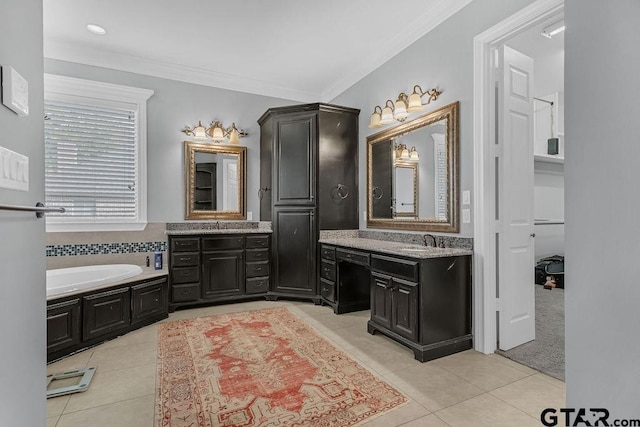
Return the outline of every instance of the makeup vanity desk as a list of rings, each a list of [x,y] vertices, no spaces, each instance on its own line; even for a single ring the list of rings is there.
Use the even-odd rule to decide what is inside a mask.
[[[336,314],[371,308],[371,317],[368,323],[368,333],[373,334],[379,332],[412,349],[417,360],[423,362],[472,348],[471,319],[471,270],[472,250],[452,248],[436,248],[396,242],[359,238],[320,238],[320,271],[319,286],[323,303],[331,306]]]

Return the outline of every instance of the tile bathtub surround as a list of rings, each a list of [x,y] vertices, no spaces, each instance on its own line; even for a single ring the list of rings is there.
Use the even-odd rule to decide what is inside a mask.
[[[167,239],[165,235],[166,223],[148,223],[144,230],[138,231],[72,232],[46,233],[46,245],[47,269],[51,269],[100,264],[123,263],[141,265],[146,264],[146,257],[150,256],[150,262],[153,263],[153,252],[158,251],[163,251],[163,262],[167,263]]]
[[[320,239],[358,238],[388,241],[402,243],[424,245],[424,235],[429,233],[404,233],[367,230],[320,230]],[[434,235],[439,242],[443,240],[447,248],[466,249],[473,250],[473,238],[450,236]]]

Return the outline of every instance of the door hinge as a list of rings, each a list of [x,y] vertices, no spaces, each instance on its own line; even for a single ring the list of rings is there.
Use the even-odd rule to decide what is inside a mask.
[[[501,303],[500,298],[496,298],[496,311],[501,311]]]

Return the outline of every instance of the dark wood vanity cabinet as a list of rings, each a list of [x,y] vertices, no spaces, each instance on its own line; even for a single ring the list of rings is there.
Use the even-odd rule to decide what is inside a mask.
[[[368,324],[368,333],[380,332],[411,348],[417,360],[426,361],[467,349],[472,348],[471,321],[471,256],[457,256],[422,259],[409,259],[376,254],[371,255],[371,318]]]
[[[410,282],[373,272],[372,277],[371,304],[371,319],[378,324],[410,340],[415,341],[419,335],[417,333],[418,329],[417,316],[418,308],[418,283]]]
[[[166,275],[153,278],[125,283],[108,288],[88,291],[75,295],[47,301],[47,360],[51,361],[86,347],[96,344],[167,317],[168,313],[168,288]]]
[[[316,258],[318,234],[321,229],[358,229],[358,120],[359,110],[327,104],[316,103],[269,109],[258,121],[261,127],[260,220],[273,222],[273,248],[274,270],[272,287],[273,296],[309,297],[316,303],[320,301],[316,276],[318,266]]]
[[[209,235],[169,236],[169,246],[171,250],[169,257],[170,297],[170,309],[173,310],[178,307],[216,302],[240,300],[268,294],[271,270],[270,249],[270,236],[266,234],[221,234],[219,235]]]

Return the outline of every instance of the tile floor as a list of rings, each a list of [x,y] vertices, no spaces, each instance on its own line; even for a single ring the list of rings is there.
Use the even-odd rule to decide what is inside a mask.
[[[485,355],[471,350],[425,363],[418,363],[408,349],[381,335],[370,336],[365,329],[370,312],[366,311],[336,316],[330,308],[299,302],[277,302],[257,301],[244,303],[177,311],[164,321],[280,306],[285,306],[366,367],[410,398],[411,402],[363,424],[370,427],[377,426],[433,427],[442,426],[538,426],[541,411],[548,407],[560,408],[565,406],[565,387],[564,383],[498,355]],[[157,324],[151,325],[49,365],[48,374],[88,366],[98,366],[89,390],[83,393],[53,398],[47,401],[47,425],[51,427],[85,426],[108,427],[152,427],[154,422],[155,388],[157,345]]]

